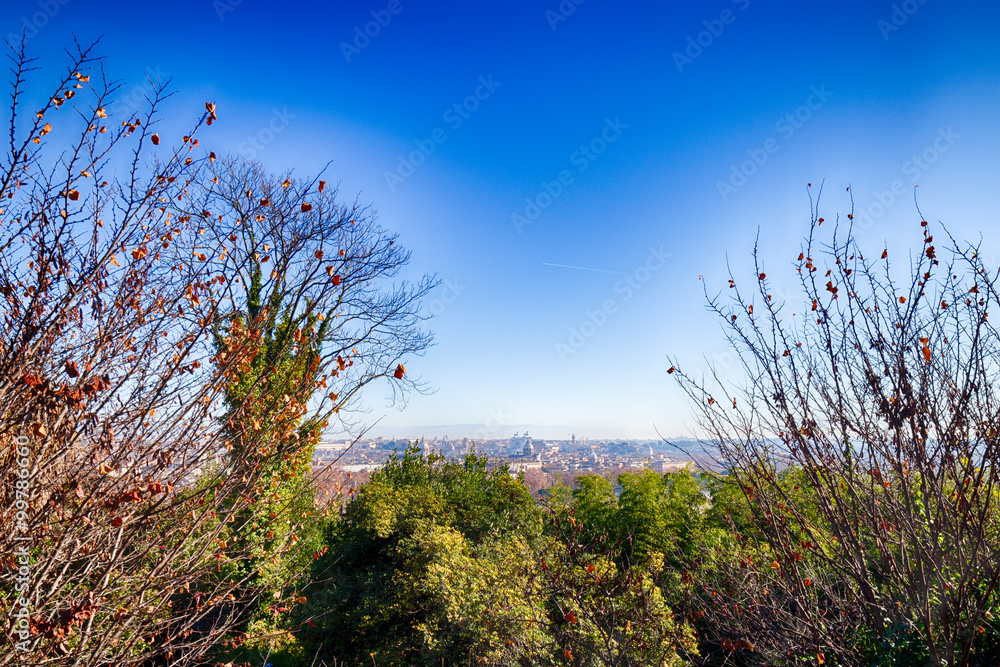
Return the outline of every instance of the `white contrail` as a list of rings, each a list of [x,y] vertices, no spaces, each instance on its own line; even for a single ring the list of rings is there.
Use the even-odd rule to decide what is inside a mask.
[[[593,268],[575,266],[558,264],[548,263],[542,263],[543,265],[563,268],[567,268],[591,271],[609,273],[619,275],[627,275],[626,273],[622,272]]]

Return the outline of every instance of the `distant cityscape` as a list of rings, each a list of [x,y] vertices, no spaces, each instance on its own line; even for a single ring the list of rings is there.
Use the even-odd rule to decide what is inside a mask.
[[[647,468],[657,472],[665,472],[682,469],[693,462],[683,452],[685,443],[676,443],[680,448],[670,445],[659,439],[653,440],[611,438],[605,439],[579,438],[572,434],[568,439],[538,439],[526,431],[514,433],[512,437],[473,441],[467,437],[451,439],[446,436],[431,438],[390,438],[380,437],[358,440],[328,440],[320,442],[313,457],[313,467],[356,473],[378,470],[394,451],[401,453],[414,442],[426,453],[434,452],[449,458],[461,457],[473,450],[495,461],[508,463],[512,473],[534,471],[557,475],[563,474],[572,477],[590,472],[638,470]]]

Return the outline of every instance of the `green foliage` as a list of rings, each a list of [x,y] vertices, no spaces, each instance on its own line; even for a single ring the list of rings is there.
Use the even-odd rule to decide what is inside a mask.
[[[509,648],[537,643],[541,619],[531,622],[539,612],[528,607],[521,584],[532,565],[530,545],[541,534],[541,514],[523,484],[503,466],[489,470],[486,458],[471,452],[463,461],[444,461],[438,454],[425,456],[413,445],[400,457],[394,454],[348,507],[342,522],[330,534],[330,551],[317,568],[316,579],[329,583],[312,594],[303,612],[322,616],[301,633],[309,651],[318,650],[322,656],[358,664],[374,656],[378,665],[460,664],[468,660],[498,660]]]
[[[261,597],[258,604],[242,611],[248,636],[282,634],[285,613],[275,610],[289,607],[307,582],[302,578],[310,566],[313,554],[322,548],[325,518],[317,513],[315,485],[311,481],[311,458],[323,424],[317,416],[306,418],[304,405],[315,391],[321,367],[320,351],[327,335],[327,324],[306,308],[306,314],[295,313],[295,304],[284,304],[284,293],[275,287],[266,297],[262,292],[261,265],[254,259],[246,295],[246,312],[234,312],[221,320],[215,330],[215,347],[221,356],[233,353],[233,342],[242,343],[249,336],[252,352],[225,391],[226,413],[223,420],[233,459],[265,460],[253,472],[257,479],[253,501],[234,514],[222,535],[230,553],[244,554],[229,567],[226,576],[245,583]],[[281,455],[267,457],[268,451]]]
[[[599,475],[591,474],[577,478],[577,488],[573,489],[571,504],[575,517],[584,527],[584,535],[592,541],[605,534],[614,540],[618,535],[618,500],[611,482],[605,477]]]

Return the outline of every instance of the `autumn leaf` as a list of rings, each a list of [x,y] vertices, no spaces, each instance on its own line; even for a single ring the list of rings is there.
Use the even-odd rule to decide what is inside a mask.
[[[311,204],[307,202],[303,202],[301,206],[301,211],[304,213],[309,211],[313,208]]]
[[[291,184],[289,179],[285,179],[285,180],[281,185],[282,188],[286,188],[290,186]]]
[[[45,424],[39,423],[35,423],[31,426],[33,434],[37,437],[45,437],[47,434],[47,428]]]
[[[930,362],[931,360],[932,355],[931,350],[927,347],[926,346],[922,348],[922,353],[925,361]]]
[[[209,157],[210,162],[214,162],[216,159],[216,155],[214,152],[210,152]]]
[[[885,249],[882,254],[881,257],[882,259],[886,259],[887,257],[887,249]]]
[[[73,201],[75,201],[79,199],[79,192],[76,190],[70,190],[67,194],[68,198]]]
[[[320,260],[322,259],[324,255],[323,251],[318,249],[314,253],[314,257],[315,255],[316,259]]]
[[[318,190],[319,192],[323,192],[326,184],[326,181],[321,180],[319,181]]]
[[[300,596],[297,598],[297,602],[300,604],[305,604],[307,600],[306,597],[302,596]]]
[[[96,116],[100,118],[107,118],[107,115],[104,108],[102,107],[103,108],[98,108],[96,111]]]
[[[401,364],[398,364],[394,372],[394,377],[397,379],[402,379],[406,371],[405,367]]]
[[[112,468],[106,464],[101,464],[98,469],[98,472],[102,475],[106,475],[112,472],[113,468]]]
[[[110,264],[112,264],[117,267],[120,267],[120,265],[117,261],[116,256],[112,255],[109,261]]]
[[[339,275],[333,275],[332,278],[332,282],[334,286],[339,286],[341,282],[341,276]]]
[[[155,134],[151,135],[151,140],[154,145],[159,145],[160,141],[159,135],[157,133],[153,133]]]
[[[677,369],[673,366],[671,366],[667,371],[668,374],[671,374],[675,372],[676,370]]]
[[[65,364],[65,371],[67,375],[71,378],[78,378],[79,374],[78,366],[76,362],[68,361]]]

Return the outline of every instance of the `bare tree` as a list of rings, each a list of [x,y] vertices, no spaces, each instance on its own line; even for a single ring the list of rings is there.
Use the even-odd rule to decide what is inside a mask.
[[[931,665],[972,665],[983,659],[981,642],[998,634],[994,613],[1000,569],[998,472],[1000,338],[987,313],[998,301],[997,275],[989,273],[976,247],[947,237],[944,251],[935,246],[929,223],[921,220],[922,242],[905,267],[893,266],[889,250],[865,258],[852,232],[853,216],[828,226],[830,240],[822,242],[818,197],[813,205],[810,232],[794,265],[805,297],[801,303],[780,303],[771,296],[771,282],[758,260],[750,289],[744,290],[731,274],[729,297],[706,295],[711,309],[722,318],[745,371],[744,384],[712,383],[685,375],[675,358],[673,370],[696,407],[706,444],[715,448],[721,465],[748,505],[753,528],[741,535],[747,550],[740,569],[706,607],[722,636],[746,638],[762,662],[799,655],[856,664],[866,637],[875,645],[903,638],[918,645]]]
[[[299,550],[293,524],[274,524],[264,543],[239,539],[258,516],[248,509],[269,496],[271,471],[302,454],[301,426],[321,430],[326,413],[347,406],[363,385],[388,374],[397,391],[409,384],[398,360],[402,354],[420,352],[430,339],[417,329],[417,300],[433,281],[411,288],[384,282],[408,257],[365,216],[350,231],[311,232],[307,203],[296,201],[300,218],[283,212],[268,225],[269,237],[245,237],[281,249],[288,270],[273,283],[295,286],[272,290],[286,315],[283,338],[266,340],[267,303],[255,315],[235,285],[246,285],[257,246],[203,241],[230,213],[214,190],[215,158],[197,139],[216,118],[215,104],[207,102],[200,120],[185,137],[161,138],[155,130],[168,82],[151,81],[145,110],[133,117],[111,119],[107,106],[117,88],[90,47],[74,45],[66,73],[38,105],[26,91],[34,65],[22,46],[12,45],[12,96],[8,151],[0,170],[0,435],[1,594],[8,620],[0,664],[76,665],[192,663],[206,657],[241,621],[242,611],[261,594],[255,575],[239,565]],[[275,396],[233,389],[288,370],[279,365],[289,352],[310,347],[319,313],[337,322],[296,383]],[[260,169],[228,163],[231,192],[263,188]],[[317,262],[328,241],[344,252],[331,274]],[[345,214],[328,193],[310,200],[318,210]],[[309,278],[320,271],[329,285],[341,274],[341,290],[326,293]],[[325,399],[312,398],[330,368]],[[194,201],[213,216],[184,210]],[[286,187],[289,203],[305,191]]]

